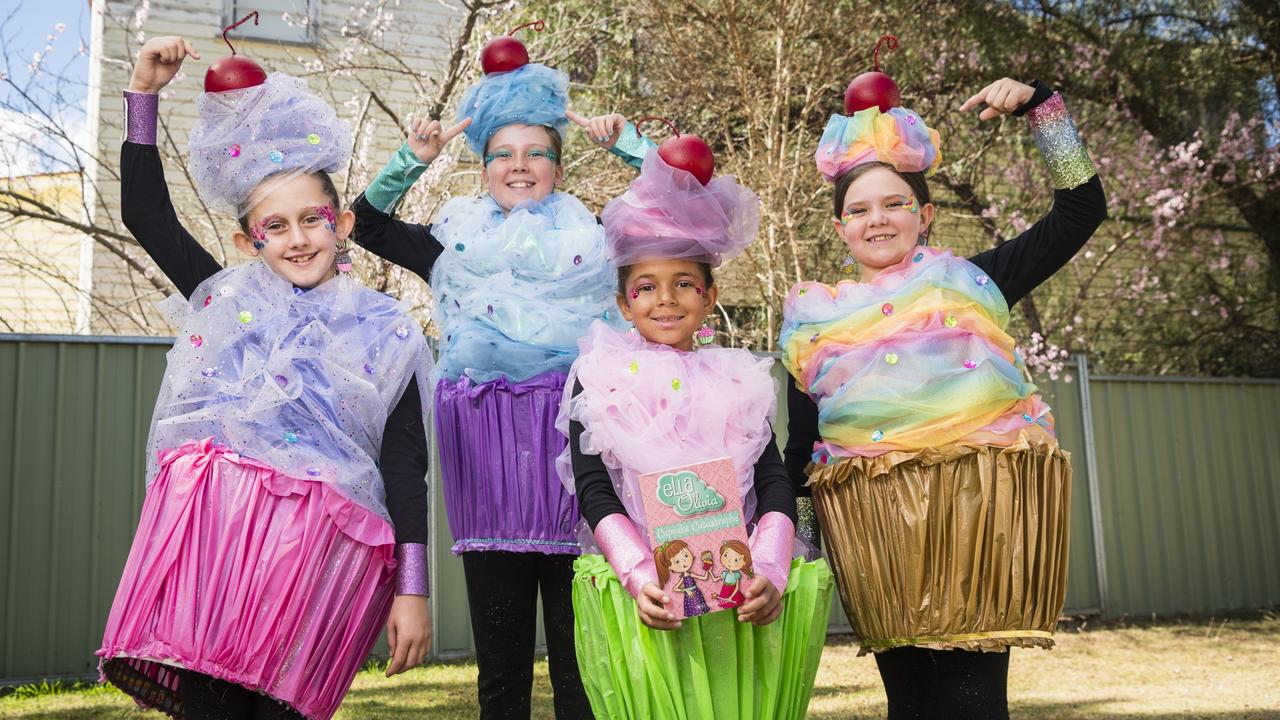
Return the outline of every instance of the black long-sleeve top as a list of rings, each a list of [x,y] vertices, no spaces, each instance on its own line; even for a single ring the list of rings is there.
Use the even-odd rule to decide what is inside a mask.
[[[580,422],[571,420],[569,444],[575,481],[575,489],[580,511],[592,529],[606,516],[616,513],[626,514],[626,510],[617,494],[601,455],[581,453],[580,437],[584,429]],[[754,487],[756,494],[756,518],[772,511],[782,512],[790,518],[793,524],[797,522],[794,492],[776,443],[776,437],[772,434],[754,468]],[[573,396],[582,393],[582,385],[575,381]]]
[[[432,233],[432,226],[405,222],[383,212],[372,205],[362,193],[353,204],[352,209],[356,217],[356,228],[353,240],[363,248],[388,261],[412,271],[428,283],[435,262],[443,252],[443,247]]]
[[[124,142],[121,156],[122,218],[125,225],[159,267],[184,296],[190,297],[200,283],[223,269],[180,223],[169,194],[160,157],[155,146]],[[391,412],[385,425],[379,463],[384,483],[388,513],[393,523],[396,543],[428,543],[428,512],[429,490],[425,479],[428,467],[428,452],[417,378],[413,377]]]
[[[1078,252],[1107,217],[1106,201],[1100,178],[1096,175],[1075,188],[1054,191],[1053,206],[1046,215],[1014,239],[970,257],[969,261],[981,268],[999,288],[1010,307],[1052,276]],[[784,452],[786,466],[797,495],[808,496],[806,469],[811,460],[814,444],[820,439],[817,403],[793,382],[788,382],[788,441]],[[1048,88],[1038,85],[1036,95],[1019,110],[1020,114],[1044,101],[1052,94]]]

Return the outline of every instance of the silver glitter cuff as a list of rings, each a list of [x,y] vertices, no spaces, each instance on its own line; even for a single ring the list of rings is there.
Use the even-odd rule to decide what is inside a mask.
[[[158,94],[137,93],[125,90],[123,94],[125,106],[125,141],[137,144],[148,145],[156,145],[158,110]]]
[[[398,543],[395,549],[395,557],[397,565],[396,595],[418,595],[430,597],[427,551],[427,545],[420,543]]]
[[[1048,167],[1054,187],[1058,189],[1071,189],[1083,184],[1096,174],[1094,168],[1061,95],[1055,92],[1052,96],[1029,111],[1026,116],[1033,131],[1036,143]]]

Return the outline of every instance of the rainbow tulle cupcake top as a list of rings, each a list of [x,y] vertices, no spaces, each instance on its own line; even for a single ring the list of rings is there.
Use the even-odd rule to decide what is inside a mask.
[[[793,287],[786,300],[780,341],[784,363],[800,387],[818,403],[821,441],[813,460],[821,465],[834,457],[872,457],[895,451],[914,452],[957,444],[1008,446],[1025,430],[1039,428],[1052,434],[1053,422],[1049,410],[1026,379],[1025,364],[1005,330],[1009,317],[1008,305],[998,287],[979,267],[944,250],[920,248],[897,265],[882,272],[870,283],[843,281],[834,286],[805,281]]]

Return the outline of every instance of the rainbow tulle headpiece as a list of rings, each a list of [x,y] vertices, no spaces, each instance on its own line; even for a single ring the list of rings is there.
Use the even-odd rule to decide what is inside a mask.
[[[902,172],[932,172],[941,163],[940,136],[938,132],[928,127],[918,114],[906,108],[894,107],[885,112],[874,106],[854,112],[851,116],[832,114],[821,139],[815,157],[818,169],[826,180],[833,181],[855,166],[874,161],[886,162]]]
[[[877,41],[873,56],[874,70],[860,74],[849,84],[844,97],[845,115],[835,114],[831,117],[820,140],[815,158],[818,169],[827,181],[833,181],[857,165],[877,161],[891,165],[900,172],[932,172],[941,162],[939,132],[929,129],[918,114],[900,105],[900,91],[892,78],[880,71],[879,60],[880,46],[885,43],[890,50],[898,48],[898,39],[892,35],[884,35]]]

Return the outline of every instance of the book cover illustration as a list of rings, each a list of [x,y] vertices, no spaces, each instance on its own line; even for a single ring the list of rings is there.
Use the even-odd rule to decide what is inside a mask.
[[[731,459],[727,457],[641,475],[639,479],[659,583],[672,600],[668,607],[680,619],[740,606],[745,601],[744,592],[753,575],[741,499],[738,493],[736,473]]]

